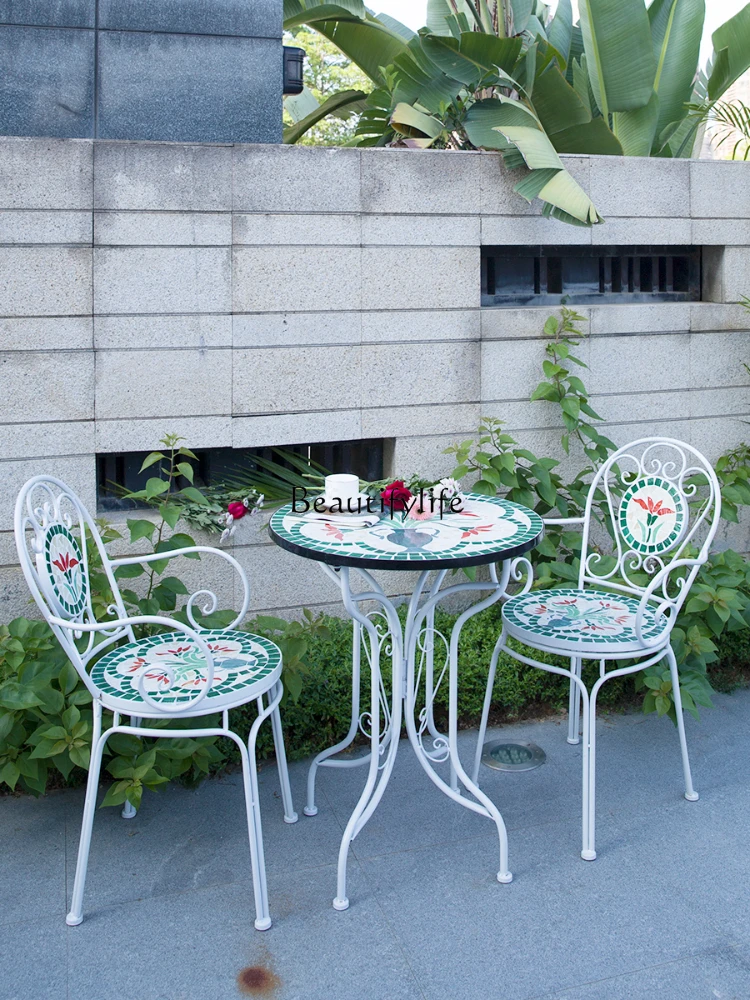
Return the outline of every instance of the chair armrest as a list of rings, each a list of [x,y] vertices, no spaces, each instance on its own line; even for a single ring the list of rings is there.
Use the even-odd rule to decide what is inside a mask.
[[[674,626],[677,615],[699,569],[708,559],[704,557],[695,559],[682,559],[673,561],[656,573],[640,598],[636,621],[636,631],[639,641],[646,649],[660,644],[665,636],[669,634]],[[643,633],[643,623],[646,610],[651,610],[657,620],[661,617],[666,617],[666,626],[656,637],[646,638]],[[676,570],[685,567],[691,569],[685,578],[676,578],[675,585],[679,593],[672,597],[669,596],[666,588],[671,574]],[[670,608],[672,612],[667,618],[664,614]],[[661,596],[655,592],[661,588]],[[656,608],[652,606],[657,601]]]
[[[188,701],[183,701],[174,706],[155,700],[145,689],[145,672],[153,668],[153,663],[148,663],[139,669],[134,678],[138,691],[144,702],[161,713],[173,714],[191,710],[206,697],[212,686],[214,677],[214,661],[205,639],[201,637],[200,632],[175,620],[165,616],[140,615],[136,616],[91,623],[65,620],[51,615],[48,621],[55,626],[77,632],[97,632],[143,624],[153,624],[165,626],[184,634],[195,642],[206,662],[206,677],[201,687],[196,690],[196,696]],[[169,680],[169,688],[174,684],[174,669],[168,664],[161,664],[159,668],[165,672]],[[92,651],[99,651],[101,645]]]
[[[570,518],[555,518],[543,517],[542,520],[545,525],[553,526],[577,524],[582,525],[586,522],[584,517]]]
[[[203,553],[211,555],[217,555],[226,561],[235,569],[243,584],[243,600],[240,612],[237,616],[226,628],[234,628],[243,621],[247,613],[250,596],[249,583],[245,572],[236,559],[223,550],[207,546],[192,546],[138,556],[128,556],[110,560],[110,565],[115,569],[120,566],[143,564],[190,554]],[[216,610],[218,602],[216,594],[208,590],[199,590],[190,596],[185,608],[188,620],[194,628],[199,629],[200,625],[193,618],[193,607],[198,598],[205,597],[210,598],[210,603],[202,609],[204,614],[211,614]]]

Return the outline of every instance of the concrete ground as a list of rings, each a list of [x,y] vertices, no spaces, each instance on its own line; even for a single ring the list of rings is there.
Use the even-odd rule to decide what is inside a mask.
[[[497,846],[490,822],[452,803],[432,786],[405,744],[380,807],[355,843],[350,862],[349,911],[334,912],[335,865],[341,832],[364,780],[364,770],[321,772],[318,817],[302,816],[306,763],[291,767],[299,823],[284,825],[273,766],[262,770],[263,817],[273,929],[255,932],[241,785],[236,775],[207,782],[194,792],[175,787],[146,797],[136,820],[124,822],[116,809],[99,810],[95,823],[82,926],[67,929],[64,918],[72,887],[83,797],[81,790],[0,800],[0,835],[4,849],[0,918],[0,996],[5,1000],[228,1000],[248,994],[288,1000],[706,1000],[750,999],[750,690],[716,698],[716,708],[686,723],[699,802],[684,801],[677,734],[669,720],[637,715],[600,720],[597,861],[580,860],[580,747],[568,746],[560,719],[504,727],[502,737],[536,741],[547,753],[547,763],[533,772],[506,774],[482,768],[482,784],[500,806],[509,828],[512,885],[497,884]],[[468,756],[471,732],[462,735]]]

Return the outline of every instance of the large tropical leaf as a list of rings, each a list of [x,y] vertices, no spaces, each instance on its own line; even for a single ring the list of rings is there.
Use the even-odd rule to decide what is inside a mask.
[[[395,21],[396,27],[391,27],[369,13],[361,0],[340,0],[336,3],[321,4],[311,0],[284,0],[284,26],[287,30],[306,24],[334,43],[344,55],[361,68],[379,87],[385,84],[383,69],[391,64],[398,55],[405,50],[407,42],[402,33],[404,26]]]
[[[572,9],[571,0],[559,0],[556,12],[547,30],[548,41],[560,54],[565,62],[566,67],[569,60],[573,31]]]
[[[698,64],[705,12],[705,0],[655,0],[648,11],[656,66],[654,89],[658,97],[658,110],[654,134],[659,136],[667,125],[680,119],[686,114],[685,104],[689,101]],[[647,151],[634,155],[648,155]]]
[[[426,25],[432,34],[458,37],[462,31],[470,31],[475,22],[466,0],[427,0]]]
[[[659,133],[657,125],[659,119],[660,101],[655,91],[646,106],[631,111],[621,112],[613,114],[613,128],[625,155],[640,156],[649,156]]]
[[[610,112],[631,110],[647,105],[653,90],[655,66],[648,15],[643,0],[579,0],[581,30],[589,75],[596,103],[606,119]]]
[[[713,101],[721,97],[727,89],[733,83],[750,68],[750,3],[738,13],[718,28],[713,34],[712,39],[714,50],[714,65],[708,80],[708,98]]]
[[[417,140],[420,148],[427,148],[443,132],[443,125],[438,119],[405,103],[398,103],[390,117],[390,123],[400,135]]]
[[[328,115],[346,108],[351,111],[362,111],[367,96],[364,92],[355,90],[346,90],[333,95],[304,117],[290,126],[285,127],[283,133],[283,143],[288,144],[296,143],[302,135]]]
[[[575,125],[591,121],[591,113],[574,89],[569,85],[556,65],[553,65],[535,79],[532,98],[534,109],[544,129],[549,136]]]
[[[608,127],[602,117],[598,117],[588,122],[572,126],[549,136],[557,152],[562,153],[575,153],[591,155],[623,155],[624,150],[619,140]]]
[[[516,186],[516,190],[528,200],[539,197],[549,205],[548,214],[562,213],[567,221],[588,226],[601,220],[592,202],[565,169],[564,165],[533,111],[517,101],[506,98],[494,98],[478,102],[469,109],[464,124],[468,136],[475,145],[485,148],[503,150],[506,166],[525,163],[531,172]],[[488,136],[493,131],[504,140],[504,145]],[[557,180],[557,174],[564,174],[565,180]],[[512,155],[508,155],[508,145],[513,146]]]

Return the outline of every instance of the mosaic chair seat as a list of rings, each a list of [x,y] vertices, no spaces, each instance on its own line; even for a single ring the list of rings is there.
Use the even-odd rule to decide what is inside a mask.
[[[285,822],[296,823],[288,775],[280,715],[282,654],[278,647],[267,639],[235,629],[245,617],[249,602],[249,585],[242,567],[225,551],[200,545],[147,555],[109,559],[93,519],[72,490],[58,479],[38,475],[25,484],[16,500],[15,533],[20,562],[32,596],[93,699],[93,730],[91,756],[72,901],[66,920],[70,927],[82,923],[84,890],[103,751],[108,738],[117,733],[180,739],[222,735],[236,742],[241,756],[257,930],[270,928],[255,750],[258,729],[267,718],[271,718]],[[185,608],[188,626],[163,615],[128,616],[114,575],[118,567],[172,558],[188,554],[212,555],[228,561],[239,576],[243,586],[242,608],[231,626],[218,630],[201,629],[193,616],[196,599],[208,601],[205,611],[216,610],[216,595],[203,589],[190,597]],[[88,549],[94,546],[113,596],[107,619],[97,620],[91,604]],[[246,742],[229,728],[229,709],[255,701],[258,712]],[[138,625],[161,626],[169,631],[138,640],[133,630]],[[195,727],[163,727],[164,721],[196,719]],[[200,724],[201,717],[220,714],[221,724]],[[122,814],[127,820],[136,816],[136,809],[127,801]],[[112,713],[112,723],[103,731],[104,711]],[[147,725],[148,720],[160,720],[158,731]]]
[[[714,471],[705,458],[690,445],[668,438],[641,438],[612,454],[596,474],[590,486],[583,518],[545,519],[547,525],[580,525],[583,532],[578,586],[532,591],[532,565],[524,558],[514,561],[513,577],[520,582],[526,576],[524,589],[503,604],[502,631],[492,654],[473,772],[477,782],[498,659],[501,652],[521,662],[569,678],[568,743],[577,744],[583,738],[582,858],[595,860],[595,779],[596,745],[595,715],[598,692],[607,680],[643,670],[665,660],[670,672],[682,760],[686,800],[697,800],[689,764],[677,663],[670,639],[676,618],[701,567],[707,560],[721,512],[720,488]],[[602,496],[614,539],[613,558],[608,559],[591,543],[592,507]],[[569,658],[570,669],[537,660],[529,654],[533,649]],[[584,661],[598,661],[599,675],[589,690],[581,677]],[[508,637],[530,648],[529,653],[507,645]]]

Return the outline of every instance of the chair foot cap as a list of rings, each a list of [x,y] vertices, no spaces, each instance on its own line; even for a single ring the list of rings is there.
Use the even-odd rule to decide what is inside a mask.
[[[569,737],[567,739],[567,743],[571,745],[578,745],[580,742],[580,738],[577,738],[573,739]]]
[[[316,806],[308,807],[310,806],[306,806],[302,809],[305,816],[312,817],[318,815],[318,807]]]
[[[684,796],[686,800],[691,801],[699,801],[699,794],[695,791],[691,793],[685,793]]]
[[[70,912],[66,917],[66,923],[69,927],[80,925],[83,921],[83,916],[75,916]]]
[[[596,852],[593,850],[582,850],[581,855],[582,859],[588,861],[594,861],[596,858]]]
[[[512,882],[513,877],[512,873],[508,872],[497,872],[497,881],[503,884],[507,884]]]
[[[137,813],[136,809],[131,812],[126,812],[124,809],[121,813],[121,817],[124,819],[129,820],[136,818]]]
[[[284,815],[284,822],[288,824],[295,824],[298,820],[298,814],[295,812],[288,816]]]
[[[349,909],[349,902],[348,898],[335,898],[333,901],[333,908],[338,911],[343,911]]]
[[[254,925],[256,930],[260,931],[264,931],[268,930],[272,926],[272,922],[270,917],[265,918],[259,918],[254,921]]]

